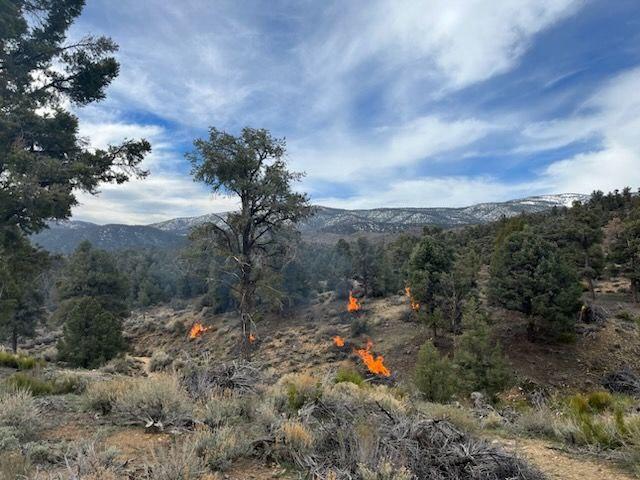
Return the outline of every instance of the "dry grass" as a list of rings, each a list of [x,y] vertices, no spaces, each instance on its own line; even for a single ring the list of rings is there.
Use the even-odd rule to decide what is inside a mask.
[[[0,426],[12,428],[16,430],[20,439],[31,438],[39,428],[41,424],[40,416],[41,412],[32,395],[27,390],[18,390],[13,392],[5,392],[0,394]]]

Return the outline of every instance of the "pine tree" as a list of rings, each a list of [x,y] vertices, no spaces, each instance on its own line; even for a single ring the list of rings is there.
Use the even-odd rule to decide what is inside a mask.
[[[455,351],[454,362],[458,372],[461,386],[466,392],[480,391],[492,396],[501,391],[509,384],[510,374],[499,345],[491,339],[486,314],[480,311],[476,302],[472,301],[466,306],[463,318],[465,331],[458,339]]]
[[[287,247],[296,240],[294,228],[296,223],[312,214],[312,210],[306,195],[293,191],[293,183],[301,179],[302,175],[288,170],[285,160],[285,140],[273,138],[269,132],[263,129],[244,128],[240,135],[236,136],[211,128],[208,139],[199,139],[194,142],[195,150],[186,156],[192,164],[192,173],[195,180],[207,184],[213,192],[223,191],[236,197],[241,205],[239,211],[231,213],[225,218],[218,218],[218,223],[211,222],[200,227],[191,235],[207,243],[225,260],[224,267],[235,279],[229,286],[233,289],[240,318],[241,334],[240,341],[243,352],[248,355],[250,351],[249,336],[254,324],[257,294],[261,288],[274,291],[267,279],[275,269],[272,259],[286,254]]]
[[[575,267],[558,255],[556,246],[528,228],[524,230],[510,234],[497,249],[492,260],[489,293],[491,301],[508,309],[520,311],[529,317],[529,336],[535,335],[536,318],[542,319],[551,332],[557,334],[564,333],[572,329],[579,306],[581,289]]]
[[[123,183],[133,176],[144,177],[146,173],[139,164],[150,150],[149,142],[128,140],[121,144],[93,150],[79,134],[78,118],[69,111],[68,106],[83,106],[104,98],[106,88],[117,75],[119,66],[112,55],[118,47],[107,37],[86,37],[72,43],[65,43],[68,29],[82,11],[84,0],[5,0],[0,3],[0,135],[0,239],[2,251],[0,283],[0,324],[32,317],[15,309],[33,303],[20,301],[21,296],[35,296],[17,288],[29,288],[40,273],[28,270],[34,274],[30,278],[21,270],[18,258],[26,249],[27,236],[45,228],[48,220],[69,218],[72,207],[77,204],[76,194],[80,191],[96,194],[98,185],[105,182]],[[44,257],[34,249],[27,256]],[[23,335],[33,329],[25,325],[21,330]],[[14,241],[3,241],[12,236]]]
[[[435,402],[445,402],[451,399],[457,388],[456,375],[451,361],[446,357],[440,354],[432,342],[428,341],[420,348],[415,369],[415,385],[427,400]]]
[[[60,304],[55,317],[63,323],[63,336],[58,345],[59,358],[76,366],[90,368],[97,366],[113,357],[125,348],[122,336],[122,321],[129,313],[126,302],[127,286],[126,279],[118,270],[112,258],[107,252],[93,249],[89,242],[82,242],[71,257],[58,285]]]
[[[445,274],[450,271],[453,260],[453,254],[449,246],[440,238],[433,236],[424,236],[413,250],[409,263],[409,285],[412,297],[420,306],[420,315],[434,327],[434,335],[436,335],[438,325],[435,321],[438,317],[434,315],[436,308],[441,305],[444,292],[444,284]]]
[[[70,25],[81,14],[84,0],[14,0],[4,3],[0,11],[0,41],[3,46],[0,50],[0,188],[0,228],[17,225],[24,233],[33,233],[45,228],[47,220],[68,218],[77,201],[75,195],[82,190],[93,193],[101,182],[126,182],[130,176],[147,175],[138,166],[151,147],[147,141],[127,141],[120,145],[91,151],[79,135],[77,118],[65,108],[67,104],[86,105],[105,98],[105,89],[117,75],[119,66],[112,55],[118,47],[107,37],[86,37],[74,43],[63,43]]]
[[[17,351],[19,337],[33,337],[37,323],[43,318],[43,296],[40,278],[48,267],[50,263],[49,255],[43,250],[33,247],[30,243],[16,227],[0,229],[0,338],[10,339],[12,351]]]
[[[83,241],[71,257],[57,285],[58,297],[63,306],[66,300],[84,297],[90,297],[96,299],[104,309],[119,317],[126,317],[129,312],[127,301],[128,286],[126,277],[119,271],[111,254],[103,250],[94,249],[89,241]]]
[[[611,258],[621,266],[623,274],[630,280],[633,301],[637,303],[640,301],[639,293],[640,289],[640,207],[636,207],[627,220],[623,222],[621,231],[617,233],[616,237],[612,245]]]
[[[57,346],[59,359],[68,362],[74,366],[85,368],[94,368],[99,366],[114,357],[126,347],[122,334],[122,319],[105,309],[103,305],[94,297],[82,297],[69,300],[66,305],[65,323],[63,329],[63,336]]]
[[[363,288],[365,297],[370,295],[375,288],[375,282],[377,278],[378,271],[378,267],[376,251],[373,245],[364,237],[359,237],[355,243],[352,252],[354,275],[361,281]]]
[[[552,222],[549,227],[551,231],[549,237],[554,240],[563,250],[565,255],[573,261],[580,275],[587,283],[592,299],[595,299],[594,280],[601,275],[604,265],[604,256],[601,244],[603,237],[601,222],[601,216],[593,209],[576,202],[561,222]]]

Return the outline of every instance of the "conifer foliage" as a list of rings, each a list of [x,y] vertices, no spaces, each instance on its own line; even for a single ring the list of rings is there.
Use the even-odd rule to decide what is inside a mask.
[[[56,314],[57,318],[63,323],[63,337],[58,345],[60,359],[76,366],[88,368],[97,366],[112,358],[126,347],[122,335],[122,321],[128,314],[127,306],[125,302],[127,291],[126,278],[118,271],[112,257],[106,252],[93,249],[89,242],[83,242],[71,258],[63,274],[58,287],[60,306]]]

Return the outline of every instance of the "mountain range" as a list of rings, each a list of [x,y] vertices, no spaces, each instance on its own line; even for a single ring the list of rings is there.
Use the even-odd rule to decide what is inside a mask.
[[[317,206],[314,216],[299,226],[304,236],[313,237],[323,234],[346,235],[365,233],[385,234],[406,231],[417,231],[425,225],[440,226],[446,228],[489,222],[523,213],[537,213],[556,207],[569,206],[575,201],[585,201],[589,195],[565,193],[554,195],[537,196],[503,202],[482,203],[466,207],[454,208],[381,208],[361,210],[349,210]],[[149,248],[176,248],[186,243],[189,231],[194,227],[207,222],[221,222],[220,217],[224,218],[225,213],[177,218],[148,225],[130,225],[116,224],[100,225],[88,222],[71,220],[51,223],[48,228],[32,237],[33,241],[49,251],[66,254],[72,252],[82,240],[88,240],[97,247],[111,251],[115,250]]]

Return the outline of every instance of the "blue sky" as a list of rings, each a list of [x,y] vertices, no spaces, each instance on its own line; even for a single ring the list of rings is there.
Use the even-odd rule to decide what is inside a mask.
[[[78,110],[82,133],[96,146],[142,136],[150,140],[155,150],[145,162],[152,174],[147,179],[119,186],[105,185],[99,197],[81,196],[73,218],[105,223],[149,223],[178,216],[190,216],[234,208],[234,199],[210,195],[204,186],[192,183],[184,156],[194,138],[205,136],[209,125],[235,133],[245,125],[266,128],[287,140],[290,167],[308,174],[298,188],[309,193],[314,203],[343,208],[457,206],[549,193],[578,192],[640,186],[640,3],[636,0],[512,0],[320,1],[87,0],[87,7],[71,32],[71,38],[93,33],[111,36],[120,46],[121,73],[103,102]]]

